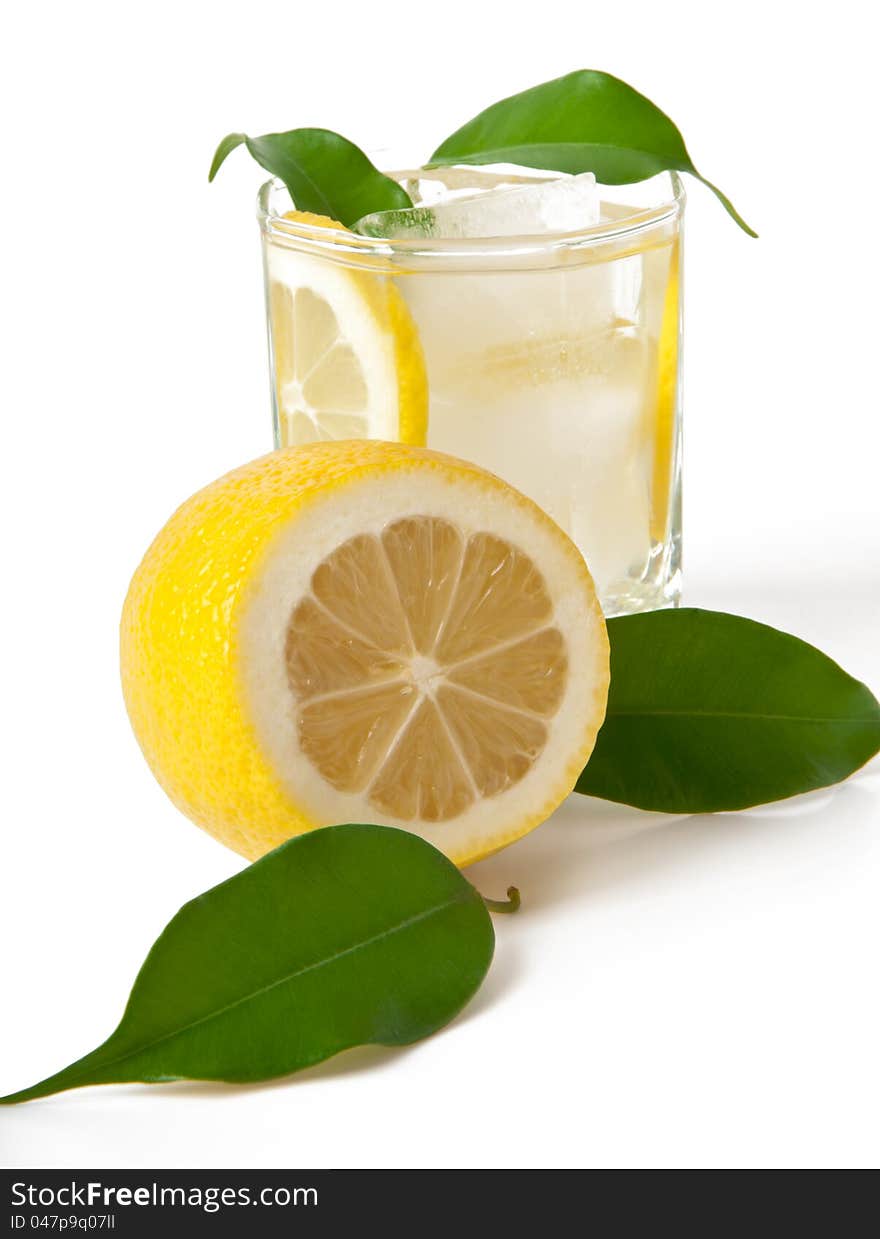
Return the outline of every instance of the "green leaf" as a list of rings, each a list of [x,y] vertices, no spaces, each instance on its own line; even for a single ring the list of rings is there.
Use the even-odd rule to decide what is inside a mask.
[[[713,611],[684,608],[610,619],[611,683],[607,715],[591,759],[576,785],[579,792],[647,809],[679,814],[742,809],[833,784],[849,776],[880,750],[880,706],[868,689],[821,652],[797,638],[744,618]]]
[[[696,170],[676,124],[644,96],[614,76],[594,70],[580,70],[522,92],[490,106],[447,138],[432,155],[431,165],[510,163],[570,173],[593,171],[600,182],[611,185],[641,181],[664,171],[679,171],[693,174],[713,191],[739,226],[751,236],[757,235],[740,216],[727,197]]]
[[[380,172],[357,146],[333,131],[316,128],[302,128],[253,138],[241,133],[230,134],[221,141],[215,153],[209,174],[209,182],[213,180],[227,156],[240,145],[244,144],[254,159],[267,171],[285,184],[297,209],[327,216],[349,227],[367,213],[382,210],[403,209],[413,206],[410,197],[400,185]]]
[[[130,1081],[156,1082],[184,1078],[247,1082],[287,1074],[360,1044],[404,1045],[426,1036],[449,1022],[477,990],[490,964],[494,946],[493,927],[482,898],[443,855],[415,834],[374,825],[339,825],[294,838],[236,876],[183,906],[154,944],[136,980],[120,1025],[107,1041],[95,1051],[33,1087],[0,1099],[7,1105],[90,1084]]]
[[[230,153],[239,146],[247,141],[247,135],[242,133],[229,133],[219,144],[214,155],[209,173],[208,180],[212,182],[223,163]]]

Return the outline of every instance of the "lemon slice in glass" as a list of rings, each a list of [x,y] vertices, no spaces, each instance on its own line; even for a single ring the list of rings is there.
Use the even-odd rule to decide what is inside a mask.
[[[425,444],[427,427],[427,384],[424,361],[417,331],[402,295],[388,276],[357,270],[333,259],[332,251],[319,257],[273,242],[267,249],[268,307],[279,446],[294,446],[313,441],[366,438]],[[342,228],[327,217],[292,211],[284,218],[316,227]]]

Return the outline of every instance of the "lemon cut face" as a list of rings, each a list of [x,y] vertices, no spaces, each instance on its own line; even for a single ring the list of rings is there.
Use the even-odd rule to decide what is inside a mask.
[[[246,856],[256,857],[300,830],[346,821],[380,822],[418,832],[461,865],[479,859],[543,822],[572,788],[591,751],[604,715],[608,684],[608,641],[591,578],[575,546],[539,508],[500,480],[472,465],[419,448],[361,441],[314,444],[273,454],[221,480],[182,506],[157,539],[133,580],[123,619],[123,683],[132,723],[151,766],[175,802],[198,823]]]
[[[267,245],[268,304],[279,440],[282,446],[295,446],[314,441],[341,440],[361,437],[423,444],[426,440],[428,392],[425,366],[417,331],[402,295],[388,276],[361,271],[273,243]],[[286,218],[315,227],[342,228],[329,218],[291,211]]]
[[[542,576],[530,559],[502,538],[480,531],[466,538],[455,524],[422,514],[390,523],[380,535],[358,535],[333,552],[313,574],[310,593],[295,607],[285,646],[288,679],[296,703],[299,746],[327,782],[341,792],[362,793],[373,810],[401,821],[439,822],[455,818],[481,798],[504,792],[522,779],[547,744],[547,721],[559,707],[567,672],[566,642],[553,622],[553,607]]]

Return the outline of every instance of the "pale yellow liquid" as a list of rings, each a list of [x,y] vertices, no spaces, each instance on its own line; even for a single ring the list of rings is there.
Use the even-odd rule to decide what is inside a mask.
[[[572,536],[587,560],[608,611],[627,610],[667,600],[656,595],[676,530],[676,488],[673,484],[678,332],[678,247],[673,243],[605,262],[564,269],[400,277],[397,282],[414,317],[425,354],[430,390],[428,446],[473,460],[496,473],[534,499]]]

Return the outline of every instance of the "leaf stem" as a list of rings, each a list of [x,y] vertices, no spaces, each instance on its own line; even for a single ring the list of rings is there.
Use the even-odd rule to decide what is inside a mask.
[[[491,899],[485,896],[481,896],[488,910],[492,912],[508,914],[517,912],[520,908],[521,904],[521,899],[519,890],[514,885],[507,888],[507,900],[497,900]]]

